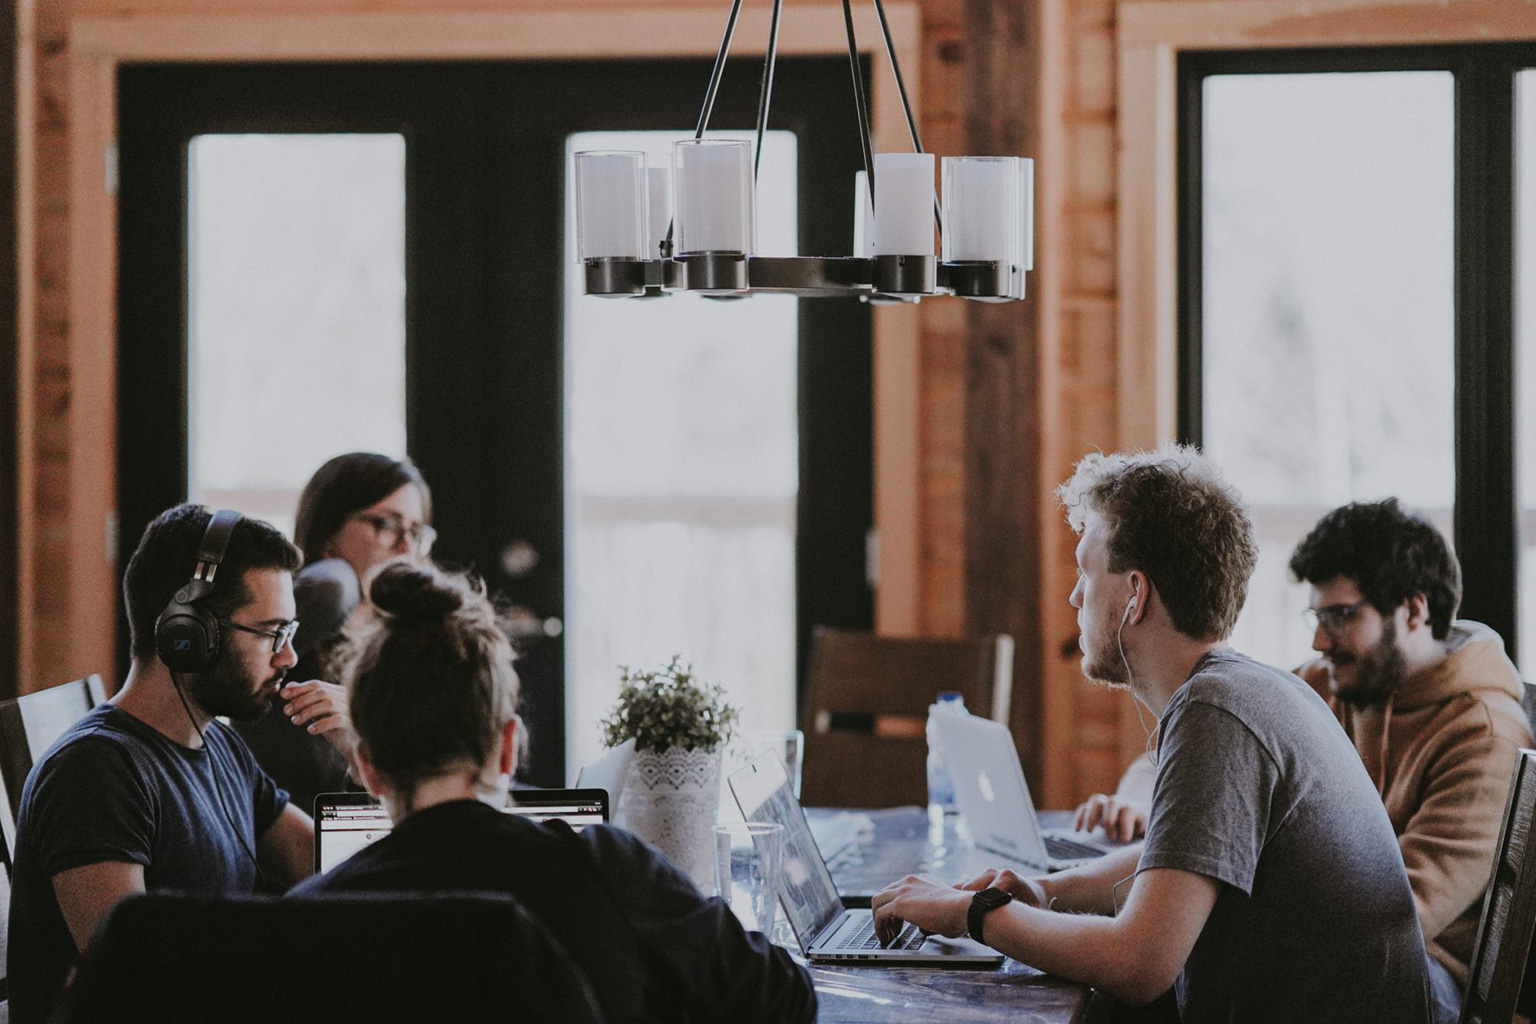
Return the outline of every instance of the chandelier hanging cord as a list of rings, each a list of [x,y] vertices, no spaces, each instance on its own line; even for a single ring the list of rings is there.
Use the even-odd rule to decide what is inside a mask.
[[[865,102],[861,70],[858,59],[857,44],[851,8],[851,0],[842,0],[847,37],[855,103],[865,172],[872,203],[875,189],[875,175],[872,154],[872,140],[868,112]]]
[[[918,126],[911,106],[885,10],[883,0],[873,0],[881,30],[885,47],[915,152],[921,153],[925,152],[920,136]],[[941,239],[943,234],[942,211],[937,195],[934,201],[934,213],[936,229]],[[871,204],[873,201],[873,193],[871,188]]]
[[[774,0],[772,11],[768,43],[761,84],[757,119],[753,174],[754,184],[758,177],[762,155],[763,142],[768,116],[777,59],[779,31],[783,0]]]
[[[721,82],[725,65],[736,28],[743,0],[733,0],[732,5],[708,85],[703,105],[696,126],[694,139],[698,140],[704,137]],[[660,245],[663,258],[669,257],[672,251],[676,220],[674,216],[669,222],[666,234]],[[759,116],[766,117],[766,109]],[[775,32],[777,19],[776,11],[775,22]]]

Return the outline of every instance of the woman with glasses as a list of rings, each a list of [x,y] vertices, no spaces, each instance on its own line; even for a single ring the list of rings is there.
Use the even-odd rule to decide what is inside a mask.
[[[415,465],[381,454],[357,452],[334,457],[316,471],[301,493],[296,514],[295,541],[304,554],[304,566],[295,577],[294,588],[299,630],[293,641],[299,661],[286,677],[291,681],[334,680],[332,658],[348,628],[356,628],[373,619],[373,608],[363,597],[366,580],[381,564],[394,560],[420,561],[428,556],[433,540],[430,490]],[[347,763],[327,741],[293,722],[279,695],[267,716],[235,725],[264,768],[300,808],[310,812],[317,794],[357,788],[348,778]]]

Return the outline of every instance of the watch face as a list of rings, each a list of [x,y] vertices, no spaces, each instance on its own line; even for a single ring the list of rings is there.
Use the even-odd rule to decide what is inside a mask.
[[[977,892],[975,899],[992,909],[1005,905],[1013,900],[1011,894],[996,888],[988,888]]]

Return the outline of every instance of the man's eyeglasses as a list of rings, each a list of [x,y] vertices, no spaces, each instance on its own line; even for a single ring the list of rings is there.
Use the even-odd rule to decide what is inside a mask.
[[[291,642],[299,627],[299,620],[291,620],[274,630],[269,630],[248,626],[228,620],[220,620],[221,624],[233,630],[269,638],[272,642],[271,650],[274,655],[283,651]]]
[[[1349,604],[1334,604],[1319,608],[1306,608],[1302,615],[1314,634],[1319,627],[1326,632],[1335,636],[1348,625],[1358,612],[1368,605],[1368,600]]]
[[[357,513],[350,518],[365,523],[373,527],[380,545],[386,548],[395,548],[403,537],[409,537],[414,545],[417,553],[424,555],[429,552],[435,539],[436,532],[432,526],[422,523],[407,524],[399,515],[387,514]]]

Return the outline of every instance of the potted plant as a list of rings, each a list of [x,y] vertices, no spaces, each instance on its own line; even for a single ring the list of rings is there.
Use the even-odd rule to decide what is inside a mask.
[[[608,747],[634,738],[635,754],[620,802],[619,822],[658,848],[707,892],[711,886],[713,871],[712,829],[719,803],[721,750],[730,737],[738,712],[724,700],[722,687],[698,682],[690,666],[675,655],[663,669],[638,672],[621,666],[621,690],[612,712],[600,722]]]

